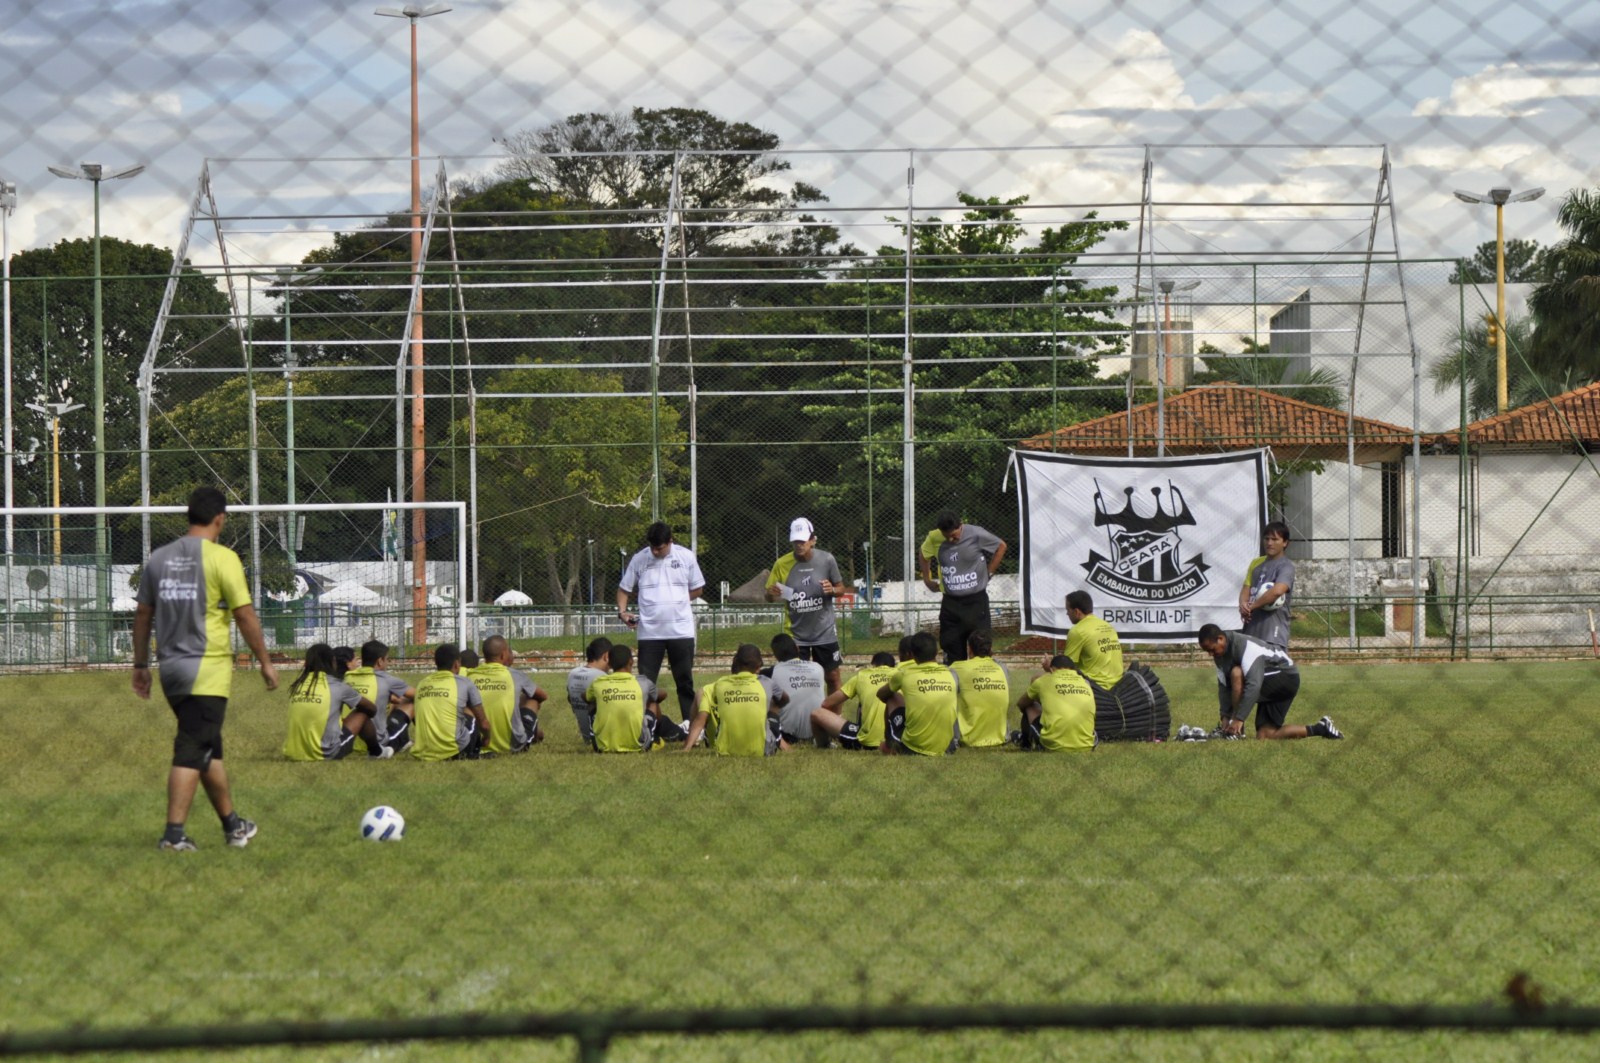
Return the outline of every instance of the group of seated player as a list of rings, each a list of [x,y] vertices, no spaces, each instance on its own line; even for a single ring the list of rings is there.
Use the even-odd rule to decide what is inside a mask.
[[[1114,688],[1125,672],[1116,630],[1095,615],[1089,594],[1077,590],[1066,599],[1073,625],[1060,655],[1048,658],[1017,703],[1022,727],[1009,732],[1010,684],[1006,667],[992,657],[992,636],[985,629],[970,633],[966,659],[942,666],[936,636],[922,631],[901,639],[898,656],[877,652],[867,666],[840,685],[818,662],[803,659],[793,638],[783,633],[772,639],[773,664],[765,666],[760,648],[744,643],[734,652],[729,672],[697,691],[681,725],[662,712],[663,695],[651,679],[635,674],[633,649],[601,637],[588,644],[585,661],[567,676],[567,697],[584,742],[601,753],[637,753],[672,744],[687,752],[703,745],[724,756],[768,756],[799,744],[939,757],[960,747],[993,748],[1011,744],[1053,752],[1086,751],[1096,746],[1096,693]],[[548,695],[515,662],[509,643],[498,634],[484,640],[482,656],[446,643],[434,652],[435,671],[412,688],[387,671],[389,648],[375,639],[360,647],[361,666],[352,668],[355,652],[318,643],[307,649],[303,670],[291,685],[286,757],[298,760],[334,760],[360,751],[379,759],[407,753],[419,760],[477,759],[524,752],[545,738],[538,716]],[[1290,661],[1270,655],[1252,638],[1206,625],[1199,642],[1218,659],[1222,719],[1236,735],[1258,698],[1263,706],[1262,737],[1343,737],[1326,717],[1309,727],[1285,728],[1283,718],[1299,684]],[[853,699],[858,718],[848,720],[842,709]],[[1222,662],[1229,634],[1236,652]]]

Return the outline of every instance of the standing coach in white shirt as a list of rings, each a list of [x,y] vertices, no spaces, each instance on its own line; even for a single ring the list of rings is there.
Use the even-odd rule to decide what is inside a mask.
[[[694,553],[674,542],[669,525],[658,521],[647,528],[647,545],[628,560],[617,593],[618,617],[636,630],[638,643],[638,675],[656,681],[665,656],[678,694],[681,714],[686,723],[691,718],[695,693],[693,682],[695,631],[691,601],[702,596],[705,581]],[[628,612],[630,596],[637,597],[637,613]]]

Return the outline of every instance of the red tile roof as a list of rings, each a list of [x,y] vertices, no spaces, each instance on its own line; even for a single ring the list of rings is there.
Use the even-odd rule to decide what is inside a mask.
[[[1600,383],[1593,383],[1552,397],[1546,400],[1473,422],[1466,428],[1470,445],[1492,444],[1507,445],[1570,445],[1578,441],[1589,442],[1600,440]],[[1452,448],[1460,442],[1459,430],[1450,430],[1430,437],[1429,442]]]
[[[1271,446],[1281,460],[1297,459],[1342,460],[1347,456],[1346,433],[1352,426],[1345,413],[1258,388],[1222,382],[1171,394],[1165,401],[1165,450],[1174,455],[1220,452]],[[1085,454],[1126,454],[1131,433],[1135,455],[1154,455],[1158,404],[1149,403],[1133,409],[1065,427],[1022,441],[1023,448]],[[1408,428],[1358,416],[1352,420],[1358,462],[1392,460],[1411,447],[1412,433]]]

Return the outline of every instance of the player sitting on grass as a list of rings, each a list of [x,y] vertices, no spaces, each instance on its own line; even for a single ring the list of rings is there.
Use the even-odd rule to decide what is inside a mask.
[[[570,670],[567,679],[567,696],[584,742],[592,747],[594,740],[591,708],[584,695],[592,681],[608,672],[608,656],[612,648],[612,642],[604,637],[597,637],[589,643],[586,649],[586,663]]]
[[[1287,714],[1301,685],[1298,671],[1288,653],[1241,631],[1223,631],[1218,625],[1207,623],[1198,633],[1199,646],[1213,657],[1216,664],[1221,721],[1213,737],[1239,739],[1252,709],[1257,710],[1257,739],[1344,738],[1330,717],[1325,715],[1310,726],[1286,725]]]
[[[812,713],[823,704],[825,681],[824,665],[813,661],[801,659],[796,641],[789,634],[779,634],[771,639],[771,646],[776,662],[765,674],[769,674],[776,687],[788,696],[780,716],[780,729],[786,746],[813,741]],[[826,746],[828,739],[824,736],[816,736],[817,744]]]
[[[698,692],[684,750],[693,749],[704,733],[717,755],[751,757],[770,756],[787,746],[780,737],[778,713],[789,697],[776,688],[773,680],[759,674],[762,658],[759,648],[752,644],[741,644],[733,657],[730,674],[721,677]]]
[[[837,691],[825,698],[822,706],[811,714],[813,732],[837,738],[841,747],[849,750],[878,749],[884,740],[884,705],[878,694],[895,671],[895,656],[885,650],[873,654],[869,667],[856,673]],[[844,703],[853,698],[858,704],[858,720],[848,721],[840,711]]]
[[[992,637],[988,629],[977,629],[968,635],[966,659],[953,662],[949,667],[956,679],[960,745],[978,748],[1002,748],[1007,742],[1007,716],[1010,704],[1009,682],[1006,668],[992,658]]]
[[[919,632],[911,638],[910,648],[915,662],[901,665],[880,689],[878,696],[885,703],[886,739],[879,749],[885,754],[912,753],[928,756],[940,756],[950,751],[956,744],[957,702],[955,679],[948,667],[938,664],[939,642],[930,632]]]
[[[343,680],[375,705],[374,727],[382,745],[392,747],[395,754],[406,753],[410,748],[411,711],[408,707],[413,701],[415,691],[401,679],[388,673],[390,648],[380,640],[370,640],[360,647],[361,667],[348,670]],[[368,755],[374,757],[385,756],[379,748],[368,748]]]
[[[594,747],[599,753],[636,753],[650,750],[658,739],[682,741],[686,733],[660,714],[659,706],[662,696],[653,681],[633,673],[634,657],[632,649],[625,645],[616,645],[608,652],[609,673],[595,678],[585,692],[586,702],[592,706]]]
[[[485,639],[482,645],[483,663],[473,669],[469,676],[478,688],[490,726],[490,737],[485,749],[497,753],[523,753],[545,737],[538,720],[538,712],[548,695],[525,673],[512,667],[515,657],[504,636],[494,635]]]
[[[1094,693],[1088,681],[1075,669],[1071,660],[1063,654],[1046,660],[1044,673],[1033,681],[1017,703],[1022,713],[1021,746],[1055,752],[1078,752],[1092,750],[1096,744],[1095,721],[1096,717]]]
[[[380,743],[372,722],[376,712],[373,702],[333,675],[336,665],[333,648],[325,643],[317,643],[307,648],[303,669],[290,686],[287,736],[283,754],[290,759],[302,761],[340,760],[352,753],[358,734],[371,748],[382,749],[381,756],[392,757],[393,751]],[[347,708],[348,716],[341,720],[342,711]]]
[[[460,652],[455,645],[447,643],[439,646],[434,655],[436,670],[417,684],[415,697],[413,758],[426,761],[439,761],[461,759],[479,759],[490,736],[489,722],[484,712],[481,694],[473,682],[461,674]]]

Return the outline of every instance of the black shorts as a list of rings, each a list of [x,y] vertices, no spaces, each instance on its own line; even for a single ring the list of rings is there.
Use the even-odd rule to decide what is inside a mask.
[[[825,673],[837,672],[842,666],[842,655],[838,642],[808,646],[802,645],[797,647],[800,660],[812,661],[821,665]]]
[[[227,704],[227,698],[214,696],[188,696],[169,703],[177,721],[177,733],[174,740],[172,766],[204,771],[212,760],[223,760],[222,728]]]
[[[1278,673],[1265,676],[1256,709],[1257,730],[1264,724],[1275,729],[1284,727],[1291,706],[1300,686],[1300,676],[1296,673]]]
[[[861,729],[858,723],[847,720],[837,738],[841,748],[848,750],[863,750],[868,748],[863,743],[860,738]],[[874,751],[877,747],[871,747]]]

